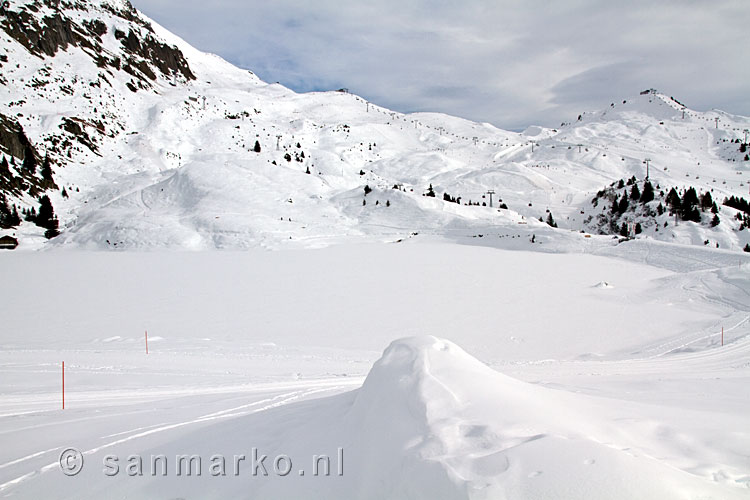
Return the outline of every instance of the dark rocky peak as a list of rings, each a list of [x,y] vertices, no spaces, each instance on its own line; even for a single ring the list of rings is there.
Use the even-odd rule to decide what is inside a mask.
[[[179,75],[189,80],[196,79],[178,47],[168,45],[157,38],[150,23],[141,18],[128,1],[118,2],[119,7],[107,2],[100,2],[96,0],[34,0],[14,8],[4,9],[0,14],[0,28],[34,55],[41,58],[55,56],[59,50],[66,50],[70,46],[79,47],[94,60],[99,67],[110,67],[118,70],[122,69],[142,81],[141,88],[148,88],[147,79],[156,80],[154,68],[169,78]],[[114,34],[122,43],[123,51],[121,55],[107,53],[102,46],[102,37],[108,32],[107,23],[95,17],[76,23],[69,15],[73,10],[91,13],[98,11],[126,21],[130,27],[128,33],[118,30]]]

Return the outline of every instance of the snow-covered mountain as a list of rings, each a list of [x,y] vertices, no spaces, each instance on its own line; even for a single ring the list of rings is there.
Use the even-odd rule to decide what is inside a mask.
[[[613,102],[607,110],[584,114],[555,130],[531,126],[521,134],[436,113],[395,113],[342,90],[298,95],[278,84],[269,84],[213,55],[200,52],[137,12],[126,0],[12,0],[0,19],[3,31],[0,52],[0,151],[10,164],[0,170],[0,184],[7,206],[3,235],[17,236],[22,248],[56,247],[91,248],[231,248],[328,245],[343,240],[396,241],[422,233],[454,238],[492,238],[493,245],[513,247],[562,241],[609,246],[612,236],[588,238],[580,232],[618,234],[740,250],[750,241],[740,210],[722,205],[725,198],[746,194],[750,164],[743,151],[750,119],[721,112],[696,112],[661,93],[650,91]],[[680,195],[692,185],[699,196],[709,192],[718,209],[706,206],[694,222],[683,221],[665,199],[673,187]],[[642,192],[647,174],[655,192],[654,201],[639,205],[636,199],[620,212],[611,206],[636,185]],[[37,217],[35,222],[12,220],[14,207],[20,219]],[[39,201],[47,195],[55,215]]]

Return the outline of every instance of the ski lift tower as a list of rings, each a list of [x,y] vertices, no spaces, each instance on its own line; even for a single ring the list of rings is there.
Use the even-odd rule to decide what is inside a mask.
[[[490,207],[493,207],[492,197],[495,193],[495,191],[491,189],[489,190],[488,190],[486,194],[488,194],[490,197]]]
[[[648,180],[649,180],[650,168],[650,162],[653,161],[649,158],[647,158],[642,162],[646,164],[646,175],[645,179]]]

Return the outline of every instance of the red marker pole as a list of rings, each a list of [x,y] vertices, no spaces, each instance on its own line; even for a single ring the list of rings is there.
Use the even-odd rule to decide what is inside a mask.
[[[62,365],[62,408],[64,411],[65,407],[65,365],[63,360]]]
[[[148,354],[148,335],[146,330],[145,332],[145,340],[146,354]]]

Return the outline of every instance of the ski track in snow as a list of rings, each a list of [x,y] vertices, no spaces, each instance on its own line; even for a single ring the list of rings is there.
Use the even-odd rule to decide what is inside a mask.
[[[188,426],[221,419],[225,419],[263,412],[286,405],[316,394],[341,391],[344,387],[340,386],[324,386],[289,392],[242,405],[221,410],[183,421],[166,424],[160,424],[132,429],[104,436],[100,439],[105,439],[126,434],[132,434],[126,437],[107,442],[98,446],[80,451],[84,457],[121,444],[153,435]],[[40,467],[0,484],[0,492],[9,489],[43,473],[59,468],[59,460]],[[62,448],[57,447],[45,450],[1,464],[0,469],[20,464],[54,451],[58,451]],[[49,423],[49,425],[65,425],[71,421]],[[106,417],[118,417],[121,415],[109,415]]]

